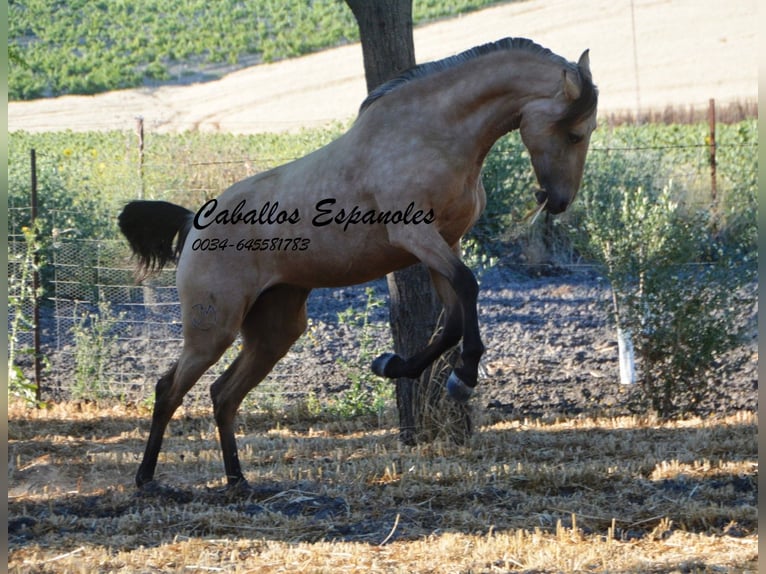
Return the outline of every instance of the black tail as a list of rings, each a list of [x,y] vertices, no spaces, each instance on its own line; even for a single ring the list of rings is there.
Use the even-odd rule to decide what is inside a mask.
[[[134,254],[138,259],[137,277],[139,281],[154,272],[160,271],[166,263],[175,261],[182,251],[185,240],[193,221],[193,212],[174,204],[163,201],[132,201],[125,206],[118,219],[120,229],[127,239]],[[178,238],[173,248],[173,239],[177,234]]]

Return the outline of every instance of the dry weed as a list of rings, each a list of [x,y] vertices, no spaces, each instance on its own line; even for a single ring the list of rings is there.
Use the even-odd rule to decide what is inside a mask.
[[[245,494],[224,492],[218,443],[209,412],[184,411],[171,425],[160,462],[157,490],[137,494],[132,478],[142,451],[148,413],[140,409],[69,403],[34,412],[13,404],[10,408],[9,572],[338,572],[653,572],[757,571],[757,416],[749,411],[722,418],[662,422],[647,417],[577,418],[548,421],[495,420],[478,427],[466,445],[456,446],[446,439],[411,448],[399,445],[396,428],[369,430],[352,421],[340,429],[330,423],[288,424],[244,415],[238,436],[243,462],[254,491]]]

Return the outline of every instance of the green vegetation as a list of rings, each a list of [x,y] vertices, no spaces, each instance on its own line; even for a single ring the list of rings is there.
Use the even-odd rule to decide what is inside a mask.
[[[640,364],[638,379],[648,406],[663,417],[692,412],[713,392],[725,373],[739,368],[736,362],[720,360],[725,353],[742,344],[743,318],[753,305],[746,288],[755,280],[755,257],[725,247],[711,236],[711,218],[707,212],[682,207],[674,197],[673,187],[669,184],[662,188],[625,187],[618,189],[608,201],[594,194],[586,199],[588,203],[585,220],[584,250],[601,264],[612,287],[614,323],[625,333],[630,333]]]
[[[561,218],[540,217],[531,224],[522,220],[535,203],[531,190],[536,186],[529,159],[517,134],[500,140],[488,157],[484,177],[489,206],[466,240],[474,266],[484,267],[513,251],[526,263],[547,265],[581,263],[599,264],[615,289],[619,312],[614,319],[633,331],[638,357],[643,364],[645,396],[654,409],[665,414],[692,409],[710,389],[720,355],[737,342],[737,318],[752,299],[739,289],[753,280],[757,230],[757,121],[751,120],[718,127],[717,197],[712,198],[705,125],[652,125],[603,128],[595,132],[580,195],[570,211]],[[29,229],[29,148],[37,150],[41,222],[33,244],[44,262],[58,239],[116,239],[116,215],[124,202],[138,197],[143,188],[146,199],[162,199],[194,208],[241,178],[302,156],[333,139],[346,128],[339,124],[330,129],[291,134],[246,136],[192,133],[147,136],[144,167],[140,173],[134,133],[10,133],[9,164],[10,234],[21,240],[23,227]],[[20,284],[14,268],[8,271],[16,306],[22,308],[31,292]],[[360,403],[368,404],[377,391],[361,378],[355,388]],[[356,324],[367,313],[342,319]],[[47,289],[47,270],[42,268],[43,290]],[[18,258],[29,257],[20,246]]]
[[[110,386],[107,370],[119,352],[117,345],[117,335],[115,331],[115,324],[123,318],[124,313],[114,314],[108,301],[102,300],[98,303],[98,312],[80,314],[80,322],[74,326],[73,332],[75,345],[75,367],[71,393],[74,400],[96,400],[108,398],[116,398]]]
[[[8,362],[9,392],[21,398],[29,405],[34,405],[36,401],[36,384],[26,377],[23,370],[17,363],[18,355],[34,356],[34,347],[22,347],[19,343],[21,332],[31,330],[34,326],[34,319],[31,311],[34,300],[40,294],[33,291],[32,273],[39,264],[37,257],[39,246],[37,238],[39,234],[38,226],[30,227],[24,226],[21,231],[24,240],[17,243],[18,249],[9,249],[8,260],[8,298],[9,320],[8,343]]]
[[[531,189],[537,186],[527,152],[516,133],[499,140],[485,162],[484,183],[488,196],[487,209],[472,232],[490,252],[498,244],[492,239],[504,234],[514,238],[526,255],[529,262],[571,262],[575,254],[576,235],[581,234],[589,203],[587,198],[596,195],[608,205],[617,206],[620,190],[628,188],[661,189],[673,180],[673,198],[689,212],[700,210],[710,213],[711,233],[728,248],[755,253],[757,234],[757,120],[747,120],[734,124],[717,126],[717,198],[712,198],[707,140],[708,124],[620,126],[601,128],[594,133],[580,192],[572,207],[563,217],[549,218],[541,216],[532,226],[522,222],[535,205]],[[544,241],[542,256],[536,254]]]
[[[214,75],[216,69],[284,59],[358,40],[358,29],[350,9],[341,0],[243,0],[222,0],[212,3],[201,0],[70,1],[12,0],[9,5],[9,52],[12,56],[8,95],[11,100],[28,99],[67,94],[92,94],[111,90]],[[414,2],[414,19],[416,23],[477,9],[494,2],[490,0],[431,0]]]
[[[306,131],[296,134],[265,134],[249,136],[191,133],[147,136],[142,176],[134,134],[129,132],[90,132],[86,133],[56,132],[34,134],[15,132],[9,135],[9,205],[12,209],[9,224],[12,234],[29,223],[29,212],[14,209],[29,206],[29,149],[36,149],[38,161],[39,212],[45,220],[42,232],[44,239],[64,232],[69,239],[83,238],[98,239],[117,237],[116,214],[124,202],[138,198],[144,189],[146,199],[163,199],[193,208],[242,178],[297,158],[329,142],[343,131],[342,125],[324,130]]]
[[[345,369],[351,385],[349,389],[327,407],[329,413],[340,418],[350,418],[362,415],[377,415],[381,420],[384,409],[394,398],[394,386],[386,379],[374,375],[369,367],[375,357],[385,350],[380,346],[382,339],[371,322],[372,311],[386,303],[375,295],[375,290],[371,287],[365,288],[366,302],[364,309],[349,308],[338,314],[339,325],[351,330],[359,330],[360,338],[355,356],[338,359],[338,363]]]
[[[756,278],[757,139],[754,122],[744,122],[734,126],[719,126],[720,141],[716,195],[712,194],[705,126],[620,128],[604,143],[615,150],[596,153],[583,184],[577,210],[565,226],[578,254],[599,264],[612,286],[614,323],[624,332],[631,334],[639,364],[639,380],[646,405],[664,417],[695,411],[696,407],[714,392],[726,374],[740,367],[736,362],[722,360],[726,352],[740,345],[747,325],[742,320],[753,307],[751,287]]]
[[[40,193],[43,215],[55,209],[70,211],[71,218],[58,228],[73,228],[76,237],[115,237],[114,214],[122,202],[139,197],[143,186],[146,198],[173,201],[193,208],[243,177],[293,160],[331,141],[348,127],[339,123],[326,130],[306,130],[296,134],[235,135],[195,133],[147,135],[142,187],[134,134],[130,132],[60,132],[33,134],[18,131],[9,135],[9,205],[14,208],[29,205],[29,149],[37,149]],[[584,209],[583,197],[600,190],[604,194],[621,186],[663,186],[671,179],[682,204],[708,208],[712,206],[705,124],[626,126],[598,129],[594,134],[580,196],[566,217],[553,219],[552,230],[562,238],[568,235],[562,223],[576,228]],[[531,190],[536,184],[527,153],[516,133],[499,140],[486,160],[483,178],[489,201],[486,211],[470,235],[475,249],[496,256],[497,239],[510,235],[526,240],[546,224],[543,216],[532,226],[521,222],[535,203]],[[748,250],[756,249],[757,166],[757,121],[751,120],[718,127],[718,195],[716,208],[717,235],[729,244]],[[11,231],[28,224],[24,214],[11,214]],[[561,249],[570,255],[571,245]]]

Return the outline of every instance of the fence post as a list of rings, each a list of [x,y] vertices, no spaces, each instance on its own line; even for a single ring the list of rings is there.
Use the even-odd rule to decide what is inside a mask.
[[[717,167],[716,154],[716,118],[715,101],[712,97],[709,101],[708,115],[709,131],[709,146],[710,160],[711,182],[711,197],[714,211],[717,207],[717,180],[716,171]]]
[[[136,130],[138,138],[138,158],[139,166],[138,173],[140,181],[139,195],[138,199],[144,199],[145,192],[144,169],[144,120],[143,116],[136,116]],[[143,283],[143,304],[152,306],[156,301],[154,291],[147,281]]]
[[[138,139],[138,158],[139,166],[138,173],[140,182],[139,199],[144,199],[144,118],[141,116],[136,116],[136,128]]]
[[[41,404],[41,348],[40,327],[39,304],[38,292],[40,287],[39,268],[39,257],[36,248],[33,255],[32,293],[33,315],[34,359],[35,397],[37,404]],[[31,184],[31,228],[36,236],[36,227],[38,200],[36,157],[36,151],[34,148],[30,150]]]

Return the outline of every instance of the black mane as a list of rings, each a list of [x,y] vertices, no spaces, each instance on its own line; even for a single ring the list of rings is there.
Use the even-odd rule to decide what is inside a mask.
[[[577,65],[572,63],[530,40],[525,38],[508,38],[477,46],[455,55],[443,59],[422,64],[409,69],[398,76],[382,84],[370,92],[360,107],[359,114],[363,113],[371,104],[389,93],[410,82],[455,67],[475,58],[498,51],[517,49],[544,56],[563,67],[579,74],[582,85],[582,94],[558,122],[564,124],[571,124],[591,113],[595,109],[597,101],[597,90],[591,80],[579,72]]]

